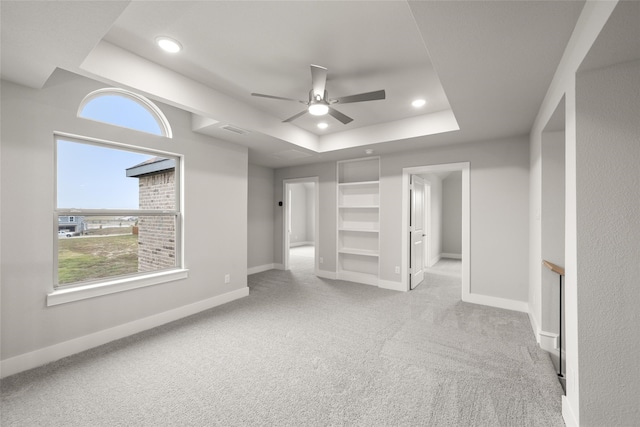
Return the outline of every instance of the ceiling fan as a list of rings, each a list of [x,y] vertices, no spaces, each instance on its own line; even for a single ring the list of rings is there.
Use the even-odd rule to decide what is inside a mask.
[[[309,100],[305,101],[289,98],[256,93],[251,93],[252,96],[291,101],[298,102],[307,105],[307,109],[283,121],[284,122],[290,122],[307,113],[318,116],[328,114],[335,118],[344,124],[350,123],[353,119],[333,108],[333,104],[342,104],[385,99],[385,90],[381,90],[330,99],[326,88],[327,68],[316,65],[311,65],[312,88],[309,93]]]

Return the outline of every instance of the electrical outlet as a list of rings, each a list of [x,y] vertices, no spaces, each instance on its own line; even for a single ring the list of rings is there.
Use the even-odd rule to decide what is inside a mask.
[[[396,274],[400,274],[400,267],[398,266],[395,267],[395,272]]]
[[[230,283],[230,274],[226,274],[224,277],[224,283]]]
[[[319,263],[322,264],[323,264],[323,257],[320,257],[319,259]]]

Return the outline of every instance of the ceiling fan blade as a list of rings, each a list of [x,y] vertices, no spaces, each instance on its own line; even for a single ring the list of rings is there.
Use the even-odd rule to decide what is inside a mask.
[[[353,119],[338,111],[331,107],[329,107],[329,111],[328,112],[331,116],[335,118],[344,124],[348,124],[349,122],[353,121]]]
[[[333,101],[343,104],[347,103],[351,103],[367,101],[378,100],[385,99],[386,93],[385,95],[385,90],[379,90],[375,91],[353,95],[337,98]]]
[[[285,120],[283,120],[283,123],[290,122],[307,113],[307,111],[306,109],[301,112]]]
[[[285,100],[289,101],[293,101],[302,103],[306,104],[306,102],[304,101],[294,99],[290,98],[276,96],[263,94],[257,93],[251,93],[252,96],[268,98],[273,99]]]
[[[312,88],[315,99],[319,95],[321,100],[322,98],[323,100],[325,91],[327,74],[327,69],[323,67],[316,65],[311,64]]]

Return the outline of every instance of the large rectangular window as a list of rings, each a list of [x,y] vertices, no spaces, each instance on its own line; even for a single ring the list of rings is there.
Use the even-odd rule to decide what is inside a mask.
[[[174,269],[182,268],[180,241],[181,230],[180,195],[180,156],[133,148],[122,145],[57,136],[56,141],[57,172],[56,176],[57,198],[55,211],[56,261],[57,267],[55,285],[56,289],[101,282]]]

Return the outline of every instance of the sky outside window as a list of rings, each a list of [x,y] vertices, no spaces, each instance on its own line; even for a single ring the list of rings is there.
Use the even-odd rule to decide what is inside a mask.
[[[136,165],[152,157],[148,154],[144,154],[89,144],[85,144],[62,140],[58,140],[57,208],[108,209],[139,209],[138,182],[137,178],[126,177],[126,169]]]

